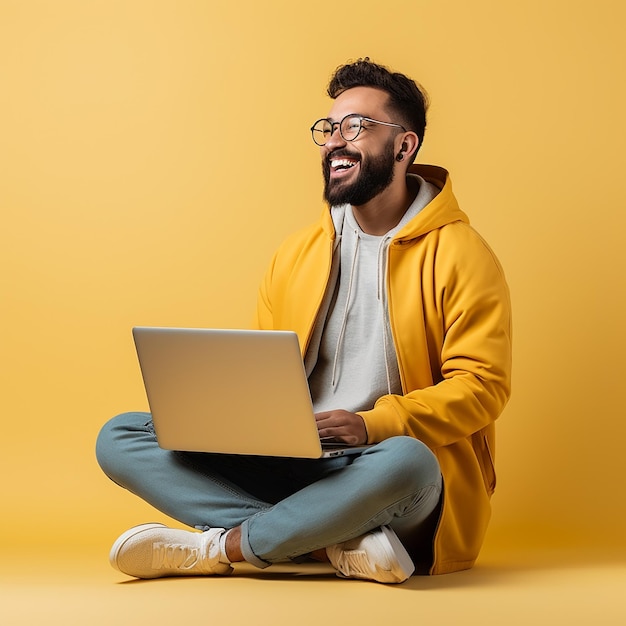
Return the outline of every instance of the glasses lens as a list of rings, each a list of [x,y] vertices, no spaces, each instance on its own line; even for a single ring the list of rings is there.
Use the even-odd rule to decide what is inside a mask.
[[[343,119],[341,123],[341,134],[345,141],[351,141],[355,139],[358,135],[361,129],[361,118],[356,116],[351,116]]]
[[[317,121],[311,130],[313,139],[317,145],[322,146],[327,142],[330,137],[332,133],[332,127],[330,123],[327,119],[322,119]]]

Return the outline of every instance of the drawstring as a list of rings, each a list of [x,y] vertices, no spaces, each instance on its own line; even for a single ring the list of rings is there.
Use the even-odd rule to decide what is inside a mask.
[[[378,254],[378,299],[381,304],[382,314],[383,353],[384,359],[388,393],[392,394],[391,376],[389,371],[388,354],[387,319],[387,310],[385,298],[386,294],[386,272],[385,257],[384,253],[386,249],[386,244],[390,237],[388,236],[383,238],[380,244]]]
[[[349,278],[348,289],[341,327],[337,342],[333,363],[332,376],[332,387],[336,388],[336,372],[340,348],[342,343],[345,330],[347,323],[348,312],[351,298],[353,281],[356,269],[356,263],[358,254],[360,238],[358,230],[355,230],[356,242],[352,260]]]

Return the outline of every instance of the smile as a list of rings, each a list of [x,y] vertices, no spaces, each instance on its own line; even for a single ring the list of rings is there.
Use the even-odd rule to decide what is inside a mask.
[[[329,175],[331,179],[339,179],[352,175],[352,171],[356,166],[360,164],[360,159],[352,157],[341,155],[342,156],[328,157]]]
[[[341,158],[343,159],[331,159],[330,165],[333,170],[340,170],[349,169],[355,166],[357,162],[353,160],[349,159]]]

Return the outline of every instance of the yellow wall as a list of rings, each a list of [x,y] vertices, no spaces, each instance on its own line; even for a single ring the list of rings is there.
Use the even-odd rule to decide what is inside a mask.
[[[197,326],[246,326],[254,305],[256,286],[273,249],[288,232],[315,219],[321,207],[320,165],[307,128],[330,108],[323,91],[331,71],[346,60],[366,55],[415,77],[428,88],[432,101],[429,130],[420,160],[449,167],[460,203],[496,251],[508,272],[515,311],[515,394],[500,422],[498,456],[500,486],[494,501],[493,537],[508,541],[538,540],[545,534],[586,541],[591,533],[619,540],[625,521],[626,425],[623,393],[626,190],[623,177],[626,103],[624,23],[626,10],[619,0],[436,1],[361,2],[344,7],[336,2],[141,0],[0,0],[0,382],[0,467],[2,498],[0,540],[15,543],[21,533],[41,542],[106,543],[127,526],[161,516],[105,479],[94,462],[93,445],[98,429],[111,414],[147,407],[129,331],[134,324]]]

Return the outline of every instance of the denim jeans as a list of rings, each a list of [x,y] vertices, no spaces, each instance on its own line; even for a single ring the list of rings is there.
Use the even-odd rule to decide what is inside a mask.
[[[158,445],[149,413],[125,413],[114,418],[104,426],[98,438],[96,449],[98,461],[104,472],[113,480],[168,515],[189,526],[201,529],[212,527],[232,528],[242,525],[242,551],[247,561],[259,567],[286,560],[294,560],[315,550],[348,540],[382,525],[391,526],[410,552],[416,539],[424,540],[423,531],[437,513],[442,484],[438,462],[430,450],[418,440],[404,436],[387,439],[359,455],[335,457],[327,459],[303,459],[178,452],[161,449]]]

